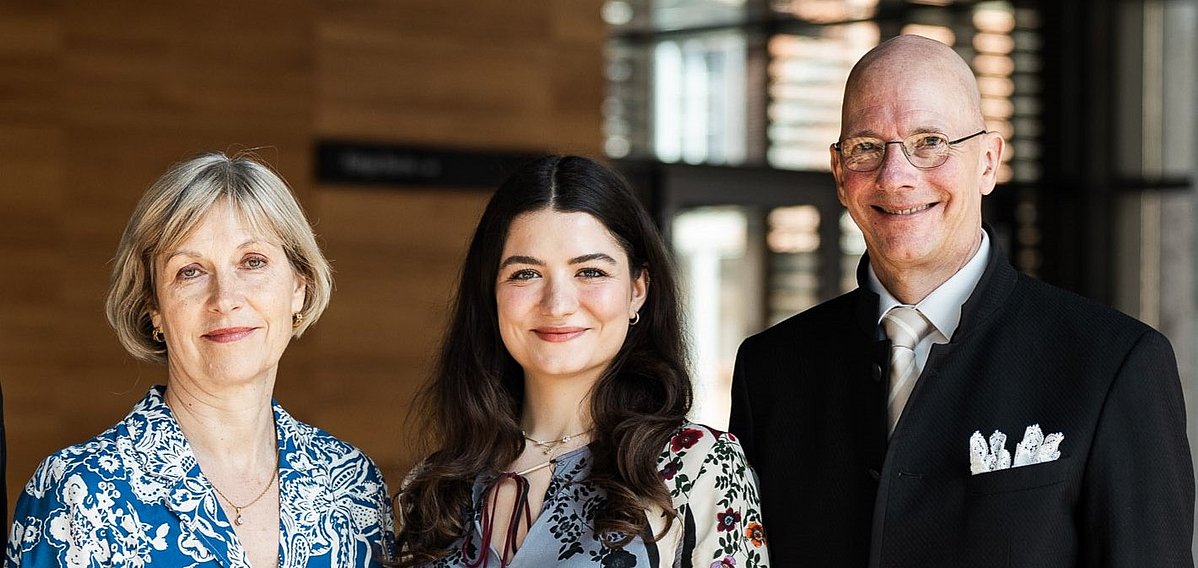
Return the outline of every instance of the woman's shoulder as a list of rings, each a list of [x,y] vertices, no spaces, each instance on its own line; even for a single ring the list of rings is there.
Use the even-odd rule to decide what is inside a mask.
[[[309,459],[318,459],[329,463],[352,464],[369,469],[371,473],[378,475],[378,468],[374,461],[360,449],[354,445],[337,437],[325,430],[296,419],[276,404],[275,407],[276,423],[283,446],[281,449],[297,458],[301,455]]]
[[[159,429],[147,408],[147,400],[152,395],[147,395],[122,419],[102,432],[85,441],[65,447],[52,453],[43,460],[39,468],[46,467],[53,467],[60,471],[90,468],[97,460],[104,461],[104,468],[110,470],[119,464],[102,458],[102,456],[119,456],[123,449],[138,445],[136,442],[144,438],[152,438],[151,432]]]
[[[372,535],[381,534],[386,541],[392,538],[392,509],[386,482],[380,470],[372,459],[355,446],[336,437],[326,431],[295,419],[276,405],[275,409],[280,448],[280,499],[297,502],[313,499],[313,490],[338,508],[336,514],[352,511],[352,522],[357,524],[353,530]]]
[[[52,453],[43,460],[42,465],[51,464],[61,468],[87,468],[95,457],[106,455],[116,456],[119,451],[115,429],[110,429],[86,441],[65,447]]]
[[[739,442],[733,434],[698,423],[685,422],[674,431],[659,457],[659,465],[665,465],[673,461],[690,462],[717,459],[732,452],[743,454]]]
[[[88,480],[96,478],[112,481],[124,478],[125,465],[119,453],[115,428],[110,429],[86,441],[66,447],[52,453],[42,460],[24,488],[24,492],[35,498],[41,498],[58,487],[73,480]]]
[[[725,469],[739,466],[744,463],[743,451],[734,435],[705,425],[686,421],[674,433],[666,444],[658,458],[658,470],[661,477],[667,484],[686,487],[702,474],[713,469]]]
[[[675,498],[688,493],[699,479],[720,475],[743,475],[747,465],[739,442],[734,435],[702,424],[686,422],[677,429],[665,446],[658,460],[658,473]]]
[[[26,492],[39,499],[49,490],[65,483],[82,482],[90,485],[98,480],[118,486],[132,483],[131,478],[140,477],[148,471],[162,469],[146,465],[174,463],[182,452],[183,439],[161,399],[161,387],[155,386],[132,409],[126,416],[103,432],[87,440],[61,449],[49,455],[41,462],[26,486]]]

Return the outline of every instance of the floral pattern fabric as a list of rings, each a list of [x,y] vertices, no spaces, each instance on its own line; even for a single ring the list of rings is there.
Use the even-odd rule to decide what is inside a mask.
[[[89,441],[63,449],[44,460],[26,486],[17,503],[4,566],[48,566],[141,568],[147,566],[182,567],[218,566],[249,568],[247,555],[163,397],[163,387],[154,387],[123,421]],[[337,567],[378,566],[391,555],[393,544],[391,507],[383,477],[370,459],[354,447],[292,417],[276,404],[273,408],[279,447],[280,534],[279,567]]]
[[[546,493],[542,512],[533,522],[519,550],[505,566],[516,568],[547,567],[655,568],[679,566],[702,568],[768,568],[768,556],[755,478],[735,437],[698,424],[685,424],[671,439],[658,458],[657,469],[671,496],[677,518],[667,535],[654,543],[637,536],[621,548],[610,544],[593,530],[595,514],[606,494],[588,481],[591,459],[588,446],[560,455]],[[451,547],[449,555],[430,565],[439,568],[501,566],[500,558],[494,549],[483,550],[481,534],[484,496],[493,479],[483,476],[474,485],[471,531]],[[651,530],[658,535],[665,524],[660,512],[646,511]],[[502,542],[502,536],[492,540]]]

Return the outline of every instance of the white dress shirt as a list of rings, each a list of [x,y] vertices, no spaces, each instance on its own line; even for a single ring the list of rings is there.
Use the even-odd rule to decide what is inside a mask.
[[[967,301],[984,273],[989,257],[989,238],[986,232],[982,231],[982,244],[971,260],[955,274],[913,307],[919,310],[933,326],[933,331],[915,346],[916,365],[921,374],[927,360],[932,344],[948,344],[960,323],[962,305]],[[892,308],[904,304],[895,298],[880,281],[871,265],[868,270],[869,284],[872,290],[880,296],[877,318],[879,325],[883,316]]]

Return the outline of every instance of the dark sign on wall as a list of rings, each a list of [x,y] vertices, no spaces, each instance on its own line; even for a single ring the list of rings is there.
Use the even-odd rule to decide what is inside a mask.
[[[519,166],[540,155],[532,153],[472,151],[420,148],[406,146],[338,141],[319,141],[316,148],[316,178],[318,183],[334,184],[476,188],[494,188]]]

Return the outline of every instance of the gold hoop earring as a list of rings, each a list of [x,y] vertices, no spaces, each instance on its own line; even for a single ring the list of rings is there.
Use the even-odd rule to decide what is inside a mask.
[[[295,312],[293,315],[293,330],[299,327],[303,324],[304,317],[303,313],[299,312]]]
[[[638,324],[641,318],[639,312],[634,312],[634,317],[630,318],[629,324],[630,326],[634,326]]]
[[[151,331],[151,336],[154,341],[158,343],[165,343],[165,338],[160,328],[156,327]]]

